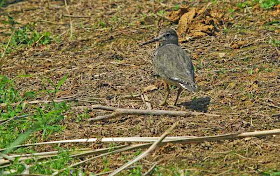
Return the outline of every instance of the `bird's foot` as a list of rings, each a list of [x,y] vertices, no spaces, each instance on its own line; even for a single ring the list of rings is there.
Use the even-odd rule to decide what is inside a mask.
[[[169,104],[165,101],[163,101],[158,105],[163,106],[165,106]]]
[[[172,105],[175,106],[180,106],[181,104],[177,102],[179,101],[174,101],[176,102]]]
[[[159,90],[163,85],[164,87],[164,82],[160,81],[158,81],[155,85]]]

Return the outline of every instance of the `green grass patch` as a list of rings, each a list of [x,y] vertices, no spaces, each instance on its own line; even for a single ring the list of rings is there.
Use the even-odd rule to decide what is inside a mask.
[[[35,153],[31,148],[21,148],[17,149],[16,146],[21,144],[26,141],[29,141],[30,143],[37,142],[48,139],[49,136],[55,132],[61,132],[65,127],[60,122],[64,119],[64,115],[70,107],[64,102],[57,103],[53,101],[55,95],[59,90],[61,86],[67,79],[68,75],[66,75],[56,84],[50,80],[45,78],[42,79],[44,86],[43,90],[39,92],[34,91],[22,92],[18,89],[17,89],[15,85],[17,78],[11,79],[5,76],[0,76],[0,103],[1,107],[0,122],[0,148],[5,149],[1,154],[16,153]],[[53,169],[59,170],[65,167],[69,160],[69,155],[67,151],[60,150],[59,154],[53,158],[57,162],[42,162],[46,164],[36,164],[36,158],[27,160],[25,163],[33,163],[29,170],[33,173],[47,174],[51,174]],[[26,165],[17,158],[16,158],[10,166],[0,169],[0,175],[9,173],[10,172],[14,174],[19,174],[26,169]],[[44,93],[52,99],[51,103],[44,103],[36,105],[25,103],[34,99],[40,94]],[[46,83],[50,84],[53,88],[46,89]]]
[[[45,103],[38,105],[29,105],[24,102],[35,98],[38,93],[34,91],[30,91],[22,93],[16,88],[14,83],[16,79],[10,79],[5,76],[0,76],[0,101],[2,108],[1,112],[0,119],[2,123],[0,127],[0,147],[3,148],[9,147],[11,144],[18,140],[23,140],[20,138],[27,138],[29,136],[23,137],[26,132],[30,134],[36,131],[41,131],[41,138],[45,139],[54,132],[60,131],[65,127],[59,125],[59,121],[64,119],[64,114],[69,108],[65,102],[57,103],[53,101],[52,103]],[[54,98],[60,87],[64,82],[68,76],[66,76],[52,89],[44,89],[43,92],[47,94],[52,98]]]
[[[241,9],[254,6],[254,5],[259,4],[261,8],[266,9],[270,9],[279,4],[280,4],[280,0],[249,0],[247,1],[243,1],[237,4],[237,7],[241,8]]]
[[[2,52],[1,57],[3,57],[5,52],[5,54],[9,54],[20,49],[25,48],[36,47],[44,45],[48,45],[54,41],[54,39],[51,35],[51,33],[47,31],[45,32],[40,32],[36,30],[36,24],[34,23],[29,23],[22,26],[18,28],[15,27],[16,24],[21,24],[14,20],[14,18],[8,15],[6,20],[2,21],[3,24],[7,24],[12,32],[11,33],[10,38],[2,44],[0,44],[1,52]]]

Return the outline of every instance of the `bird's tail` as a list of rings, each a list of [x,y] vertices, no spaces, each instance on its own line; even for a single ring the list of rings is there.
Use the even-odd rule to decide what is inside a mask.
[[[188,91],[196,92],[197,88],[196,84],[194,83],[183,83],[185,84],[179,83],[180,85],[181,86],[185,89],[190,90]]]

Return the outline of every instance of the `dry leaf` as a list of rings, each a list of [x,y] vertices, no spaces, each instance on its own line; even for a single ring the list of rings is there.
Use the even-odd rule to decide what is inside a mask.
[[[184,8],[180,8],[179,10],[171,12],[167,17],[171,22],[173,22],[177,23],[183,14],[187,12],[188,10],[188,8],[186,7],[182,7]]]
[[[196,14],[196,9],[194,8],[193,7],[190,11],[181,16],[180,20],[179,21],[178,31],[179,35],[181,35],[185,33],[189,27],[190,24],[194,18]]]
[[[188,40],[184,37],[186,36],[194,38],[199,38],[203,37],[207,35],[215,35],[215,33],[221,24],[225,24],[224,19],[224,13],[221,12],[217,10],[212,10],[206,6],[200,9],[196,8],[191,8],[187,11],[189,12],[184,13],[183,9],[181,9],[177,11],[172,12],[169,16],[169,20],[173,22],[177,21],[179,18],[178,33],[180,37],[180,41],[186,41]],[[185,34],[190,34],[188,35]]]

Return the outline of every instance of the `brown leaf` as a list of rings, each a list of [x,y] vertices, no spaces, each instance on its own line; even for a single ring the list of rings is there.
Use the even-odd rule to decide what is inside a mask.
[[[183,14],[187,12],[188,10],[188,8],[187,7],[183,7],[179,9],[179,10],[171,12],[167,17],[171,22],[173,22],[177,23]]]
[[[191,8],[193,9],[189,9],[191,10],[183,15],[182,16],[179,21],[178,31],[179,35],[181,35],[185,33],[189,27],[189,26],[193,20],[196,14],[196,10],[195,8]]]
[[[192,33],[192,36],[195,38],[200,38],[206,36],[206,33],[204,33],[200,31],[196,31]]]

